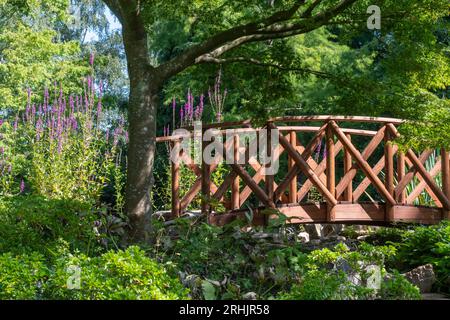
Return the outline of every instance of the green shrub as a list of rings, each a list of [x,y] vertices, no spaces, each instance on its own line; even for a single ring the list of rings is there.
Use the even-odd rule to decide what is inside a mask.
[[[309,270],[302,278],[299,284],[293,285],[290,291],[286,293],[282,293],[278,298],[282,300],[339,300],[362,299],[367,299],[373,295],[373,290],[360,286],[355,285],[348,281],[344,272],[333,273],[328,270]]]
[[[44,294],[46,298],[53,299],[157,299],[187,299],[187,290],[182,286],[177,277],[171,276],[164,267],[146,256],[144,251],[134,246],[124,251],[110,251],[100,256],[91,258],[83,254],[71,255],[66,253],[61,255],[56,261],[55,268],[51,277],[45,284]],[[80,289],[68,289],[67,280],[72,274],[68,268],[72,266],[80,267]]]
[[[420,291],[417,287],[412,284],[403,276],[396,271],[390,277],[381,283],[380,298],[387,300],[416,300],[421,299]]]
[[[450,292],[449,278],[450,272],[450,223],[447,221],[443,221],[439,225],[423,227],[418,227],[412,232],[405,234],[404,238],[398,245],[397,262],[401,264],[405,270],[429,263],[433,265],[437,275],[437,287],[443,291]]]
[[[0,253],[9,251],[20,254],[26,252],[39,251],[44,254],[48,253],[47,248],[50,248],[61,239],[63,239],[70,243],[72,247],[88,252],[95,247],[97,237],[93,231],[95,217],[91,212],[90,206],[78,201],[70,200],[52,200],[37,196],[16,196],[0,200]]]
[[[14,256],[10,253],[0,254],[0,300],[5,299],[35,299],[40,297],[42,283],[48,275],[48,270],[44,263],[44,259],[42,255],[38,253],[32,253],[28,255],[22,255]]]

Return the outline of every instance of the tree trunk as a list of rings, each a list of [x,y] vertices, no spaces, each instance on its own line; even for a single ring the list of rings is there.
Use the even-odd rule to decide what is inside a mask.
[[[146,241],[150,228],[151,206],[150,195],[152,184],[152,172],[155,150],[156,122],[156,112],[159,101],[157,90],[153,90],[148,83],[148,78],[143,79],[130,88],[130,104],[128,113],[129,127],[128,162],[126,190],[126,209],[130,222],[131,229],[129,235],[130,241]]]
[[[149,52],[147,42],[147,35],[142,18],[137,10],[137,3],[117,7],[112,3],[112,7],[122,19],[124,48],[127,58],[127,64],[130,83],[130,88],[128,112],[129,134],[127,165],[126,200],[125,208],[130,221],[130,228],[127,241],[133,242],[146,241],[150,228],[151,206],[150,195],[152,184],[152,172],[155,150],[156,124],[156,117],[159,100],[159,94],[164,78],[149,64]]]

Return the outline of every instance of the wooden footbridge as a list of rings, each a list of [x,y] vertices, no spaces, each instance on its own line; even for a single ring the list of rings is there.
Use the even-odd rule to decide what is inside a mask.
[[[184,164],[175,161],[171,163],[172,205],[172,217],[180,216],[197,197],[201,195],[201,208],[211,224],[225,224],[252,211],[253,224],[264,224],[277,212],[283,213],[291,223],[305,223],[388,224],[394,222],[407,222],[431,224],[450,218],[450,168],[449,153],[444,150],[427,150],[419,154],[412,150],[401,152],[397,146],[391,142],[399,135],[397,128],[404,120],[386,118],[335,116],[293,116],[269,119],[264,128],[277,129],[279,143],[271,156],[279,160],[281,164],[277,174],[267,175],[264,166],[254,157],[249,157],[249,144],[239,145],[239,135],[253,129],[249,121],[203,125],[202,130],[216,128],[216,137],[225,136],[225,131],[232,129],[232,139],[223,139],[223,152],[230,152],[236,161],[230,165],[222,162],[195,164],[188,152],[178,151],[181,141],[187,134],[158,137],[156,142],[165,142],[174,150],[176,157],[184,158]],[[187,192],[180,193],[180,181],[184,183],[180,173],[180,165],[185,166],[197,176]],[[219,184],[215,184],[211,176],[220,165],[224,170]],[[221,204],[226,211],[220,213],[216,211],[217,204]],[[201,141],[203,151],[211,142]],[[189,132],[187,136],[193,137],[192,127]],[[358,129],[363,125],[371,130]],[[239,157],[244,157],[244,161],[237,161]],[[258,135],[261,129],[256,129]]]

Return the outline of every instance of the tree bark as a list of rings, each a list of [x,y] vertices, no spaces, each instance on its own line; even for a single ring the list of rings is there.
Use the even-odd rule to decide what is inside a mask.
[[[123,29],[123,39],[127,60],[127,64],[130,83],[129,103],[128,110],[129,137],[127,160],[126,202],[125,207],[130,223],[130,229],[128,235],[128,241],[133,242],[146,241],[150,230],[151,207],[150,195],[152,184],[152,172],[155,150],[156,124],[157,109],[159,102],[159,94],[162,82],[159,73],[150,65],[147,41],[147,34],[141,17],[135,5],[123,5],[116,8],[117,12],[121,17]]]

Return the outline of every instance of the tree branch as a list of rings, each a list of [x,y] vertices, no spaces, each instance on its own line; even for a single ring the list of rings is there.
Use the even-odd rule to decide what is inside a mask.
[[[302,73],[307,73],[315,75],[321,78],[329,79],[336,78],[331,74],[320,71],[304,68],[289,67],[283,66],[273,63],[268,63],[264,62],[251,58],[242,57],[224,58],[223,59],[219,58],[212,57],[212,56],[205,55],[196,63],[213,63],[217,64],[240,63],[245,63],[254,65],[262,67],[271,67],[276,68],[283,71],[290,71]]]
[[[335,6],[312,17],[296,23],[283,24],[281,22],[290,20],[295,14],[301,6],[305,4],[304,0],[298,2],[288,10],[280,11],[265,19],[226,30],[213,36],[202,43],[188,49],[183,53],[169,61],[163,64],[157,68],[167,77],[169,77],[200,61],[203,55],[208,55],[216,58],[225,52],[230,50],[245,43],[270,39],[283,38],[311,31],[324,25],[332,18],[352,5],[356,0],[343,0]],[[315,1],[310,5],[316,7],[320,1]]]

